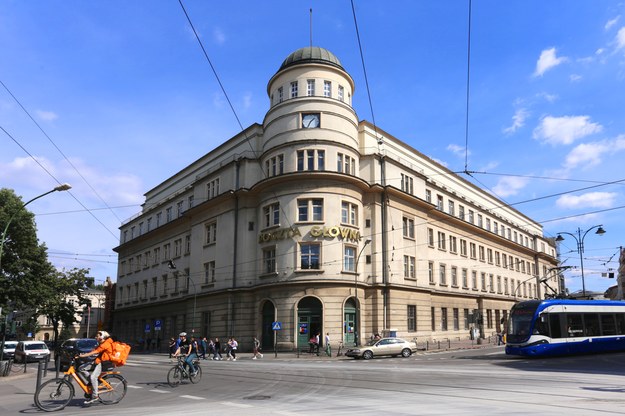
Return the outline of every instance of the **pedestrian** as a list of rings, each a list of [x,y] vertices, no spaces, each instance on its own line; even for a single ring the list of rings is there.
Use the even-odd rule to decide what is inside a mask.
[[[218,337],[216,337],[214,343],[214,351],[213,360],[223,360],[223,357],[221,353],[221,344]]]
[[[325,345],[325,351],[327,355],[327,356],[331,356],[331,349],[329,332],[327,332],[325,336],[325,341],[324,339]]]
[[[200,342],[200,356],[198,356],[202,359],[206,359],[207,344],[207,340],[206,337],[203,337]]]
[[[229,353],[232,358],[232,361],[236,361],[236,352],[238,348],[238,343],[234,337],[231,337],[228,342],[228,344],[230,351]]]
[[[178,348],[177,343],[174,337],[171,337],[168,345],[169,351],[169,358],[171,359],[173,354],[174,354],[177,349]]]
[[[253,338],[253,358],[251,359],[257,359],[258,357],[262,358],[264,354],[260,353],[261,346],[260,348],[260,342],[255,335]]]

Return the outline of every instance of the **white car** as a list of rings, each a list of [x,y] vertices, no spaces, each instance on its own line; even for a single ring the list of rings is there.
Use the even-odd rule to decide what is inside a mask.
[[[42,341],[20,341],[15,348],[14,359],[15,362],[22,362],[36,361],[43,360],[48,361],[50,357],[50,352],[46,344]]]
[[[4,342],[3,351],[3,358],[6,359],[10,358],[14,356],[15,349],[18,343],[17,341],[6,341]]]

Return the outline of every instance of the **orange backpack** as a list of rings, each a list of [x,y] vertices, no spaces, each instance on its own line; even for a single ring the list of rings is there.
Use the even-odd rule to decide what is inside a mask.
[[[123,343],[119,341],[113,341],[113,353],[110,360],[116,367],[122,366],[125,364],[128,357],[131,349],[130,345]]]

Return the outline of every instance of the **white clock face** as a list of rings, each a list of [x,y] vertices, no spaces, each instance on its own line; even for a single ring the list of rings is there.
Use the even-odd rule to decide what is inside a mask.
[[[315,128],[319,127],[319,114],[304,114],[302,118],[302,126],[305,128]]]

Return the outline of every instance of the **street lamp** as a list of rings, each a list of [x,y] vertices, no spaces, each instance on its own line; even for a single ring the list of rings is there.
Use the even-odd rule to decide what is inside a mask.
[[[584,268],[583,261],[584,243],[584,239],[590,230],[596,229],[598,230],[594,233],[601,236],[607,232],[602,228],[602,225],[597,225],[587,229],[582,236],[582,231],[579,227],[577,230],[577,235],[567,232],[559,232],[556,241],[560,242],[564,240],[561,234],[566,234],[572,236],[576,240],[577,244],[577,250],[580,256],[580,262],[582,281],[582,295],[584,299],[586,297],[585,284]]]
[[[355,347],[359,345],[358,333],[359,317],[359,311],[360,313],[358,298],[358,266],[361,255],[365,248],[371,242],[370,238],[364,241],[363,247],[360,250],[356,259],[354,272],[355,272],[354,276],[355,290],[356,311],[354,319],[354,341]]]
[[[71,189],[71,185],[66,183],[61,185],[60,185],[51,190],[33,198],[22,205],[9,219],[3,231],[2,236],[0,242],[0,271],[2,270],[1,265],[3,250],[4,245],[6,240],[6,235],[8,231],[9,226],[17,214],[30,203],[51,193],[58,191],[66,191]]]

